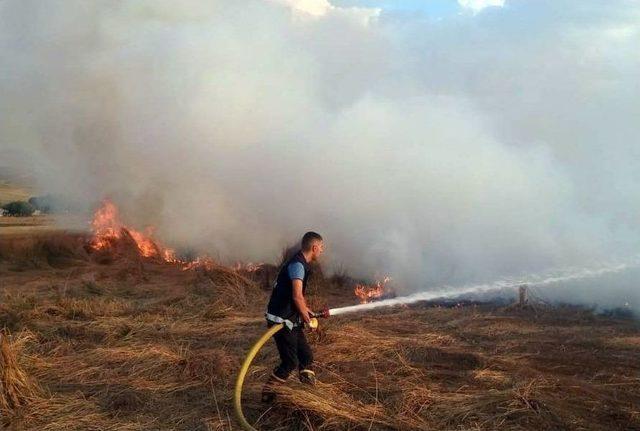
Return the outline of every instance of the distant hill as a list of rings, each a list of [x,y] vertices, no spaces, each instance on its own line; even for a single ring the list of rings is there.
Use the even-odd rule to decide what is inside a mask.
[[[4,179],[0,179],[0,205],[3,205],[9,202],[19,200],[28,200],[32,195],[32,190],[27,187],[16,185],[16,184]]]
[[[9,202],[17,200],[26,200],[33,195],[34,192],[32,186],[34,182],[32,178],[19,171],[13,167],[0,164],[0,205],[3,205]]]

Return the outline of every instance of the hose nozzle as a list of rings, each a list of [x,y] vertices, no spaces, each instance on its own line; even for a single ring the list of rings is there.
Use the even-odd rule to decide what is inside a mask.
[[[330,317],[330,311],[327,305],[321,310],[316,312],[312,312],[312,317],[319,318],[326,318]]]

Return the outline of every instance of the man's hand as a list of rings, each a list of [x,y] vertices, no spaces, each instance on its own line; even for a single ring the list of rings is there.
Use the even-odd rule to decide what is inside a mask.
[[[293,300],[304,322],[308,325],[311,319],[311,310],[307,306],[306,301],[303,294],[303,284],[302,280],[298,279],[292,280],[293,290]]]

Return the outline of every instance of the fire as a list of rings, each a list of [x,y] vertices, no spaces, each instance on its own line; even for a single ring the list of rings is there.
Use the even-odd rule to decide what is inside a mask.
[[[138,231],[130,227],[124,225],[121,220],[118,209],[112,201],[108,200],[104,200],[101,205],[94,214],[94,217],[91,223],[94,236],[90,242],[89,246],[94,250],[102,250],[112,248],[120,241],[127,237],[132,239],[136,245],[139,253],[143,257],[160,259],[167,262],[179,262],[175,254],[174,250],[162,246],[156,241],[152,239],[153,233],[153,227],[148,228],[143,232]]]
[[[200,268],[208,271],[212,270],[216,265],[215,261],[209,257],[199,257],[189,262],[182,262],[183,266],[182,270],[185,271],[196,269]]]
[[[237,262],[234,268],[237,272],[245,272],[252,273],[257,271],[265,264],[263,263],[257,263],[249,262],[247,263]]]
[[[364,284],[356,284],[354,291],[355,295],[359,298],[360,303],[364,304],[380,298],[385,294],[385,288],[387,284],[392,279],[387,276],[381,280],[377,280],[374,284],[370,285]]]
[[[219,266],[210,256],[201,256],[189,260],[179,258],[173,249],[165,247],[154,237],[154,227],[149,227],[142,231],[137,230],[125,225],[121,220],[118,208],[112,201],[105,199],[95,213],[91,223],[93,236],[86,246],[93,251],[107,250],[116,250],[121,249],[122,245],[135,244],[138,254],[143,257],[177,265],[184,271],[200,269],[210,271]],[[260,269],[265,263],[250,263],[237,263],[234,268],[237,272],[247,272],[252,273]]]
[[[91,245],[93,249],[98,250],[109,248],[113,242],[117,241],[121,236],[121,224],[119,220],[117,207],[112,202],[105,200],[100,208],[98,208],[94,214],[94,217],[91,223],[94,235]]]

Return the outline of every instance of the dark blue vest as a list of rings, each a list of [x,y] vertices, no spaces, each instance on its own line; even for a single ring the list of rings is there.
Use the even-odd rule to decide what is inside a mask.
[[[301,250],[290,259],[284,263],[280,269],[267,307],[267,312],[274,315],[291,321],[295,323],[300,321],[298,311],[293,301],[293,288],[291,279],[289,278],[288,267],[291,263],[298,262],[302,264],[304,268],[303,290],[303,294],[306,294],[307,282],[310,272],[310,268],[305,259]]]

